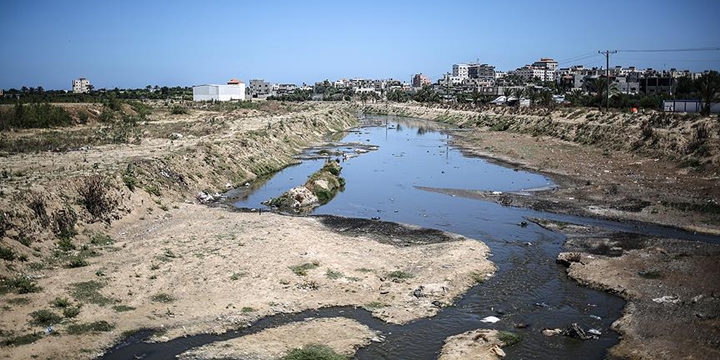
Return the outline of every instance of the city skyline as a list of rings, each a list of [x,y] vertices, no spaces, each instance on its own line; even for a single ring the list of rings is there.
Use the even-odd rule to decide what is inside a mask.
[[[183,1],[112,1],[104,2],[82,1],[64,2],[31,0],[3,4],[0,19],[6,31],[0,43],[0,89],[43,86],[47,89],[70,89],[72,79],[86,77],[97,88],[141,88],[147,85],[186,86],[208,83],[223,83],[231,78],[254,79],[300,84],[344,78],[393,78],[408,82],[413,74],[423,73],[434,81],[451,70],[452,64],[476,62],[487,63],[503,71],[513,70],[544,57],[554,58],[562,68],[577,65],[605,67],[605,58],[598,50],[640,50],[718,48],[720,27],[714,16],[720,9],[720,4],[703,1],[608,1],[601,6],[570,1],[556,1],[547,4],[519,1],[512,4],[469,1],[365,1],[361,3],[337,3],[327,1],[244,3],[225,1],[202,3]],[[720,68],[720,50],[707,51],[639,52],[621,51],[611,56],[610,66],[633,66],[666,70],[673,68],[697,71]]]

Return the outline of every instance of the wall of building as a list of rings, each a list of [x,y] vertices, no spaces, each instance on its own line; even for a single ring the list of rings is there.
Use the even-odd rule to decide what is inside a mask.
[[[220,101],[241,100],[245,100],[245,84],[241,83],[236,85],[217,85],[211,84],[195,86],[193,88],[193,101]]]

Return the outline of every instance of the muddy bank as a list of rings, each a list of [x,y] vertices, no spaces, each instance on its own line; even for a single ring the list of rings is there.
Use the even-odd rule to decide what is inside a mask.
[[[583,285],[617,294],[628,301],[621,318],[613,323],[613,329],[623,335],[621,343],[610,349],[609,355],[621,358],[660,359],[692,358],[697,359],[714,359],[720,357],[720,294],[717,287],[717,280],[720,275],[720,245],[604,231],[589,227],[542,221],[543,226],[565,234],[569,237],[564,247],[569,251],[560,254],[557,261],[568,265],[568,275]]]

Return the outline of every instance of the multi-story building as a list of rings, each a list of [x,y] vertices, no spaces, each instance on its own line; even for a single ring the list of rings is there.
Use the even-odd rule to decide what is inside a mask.
[[[491,66],[487,64],[479,64],[475,63],[468,65],[468,78],[473,79],[479,79],[485,81],[494,81],[496,74],[494,66]]]
[[[417,74],[415,74],[412,79],[412,85],[414,88],[418,88],[431,84],[431,80],[426,76],[421,73]]]
[[[469,77],[469,64],[465,64],[463,63],[461,64],[454,64],[452,68],[452,76],[455,77],[459,78],[460,80],[461,81]]]
[[[82,77],[78,79],[74,79],[72,82],[72,87],[73,93],[88,93],[92,88],[90,83],[88,79]]]
[[[556,71],[558,66],[558,62],[551,58],[541,58],[540,60],[533,63],[532,66],[534,67],[546,69],[550,71]]]
[[[261,79],[251,79],[249,86],[250,95],[254,97],[265,95],[270,95],[272,88],[272,84]]]

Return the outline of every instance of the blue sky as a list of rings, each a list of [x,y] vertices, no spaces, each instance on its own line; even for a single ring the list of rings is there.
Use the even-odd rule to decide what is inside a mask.
[[[511,70],[544,57],[554,57],[562,65],[605,66],[604,58],[596,51],[607,49],[667,49],[720,47],[720,0],[648,0],[564,1],[403,0],[205,1],[74,0],[58,1],[23,0],[0,2],[0,89],[42,86],[47,89],[69,89],[72,78],[86,77],[98,88],[134,88],[152,85],[182,86],[206,83],[222,83],[233,77],[247,81],[252,78],[261,78],[271,82],[311,83],[322,80],[356,77],[410,79],[411,74],[422,72],[435,80],[450,70],[453,63],[478,61],[495,65],[498,70]],[[720,69],[720,51],[701,52],[619,53],[611,57],[611,65],[699,70]]]

